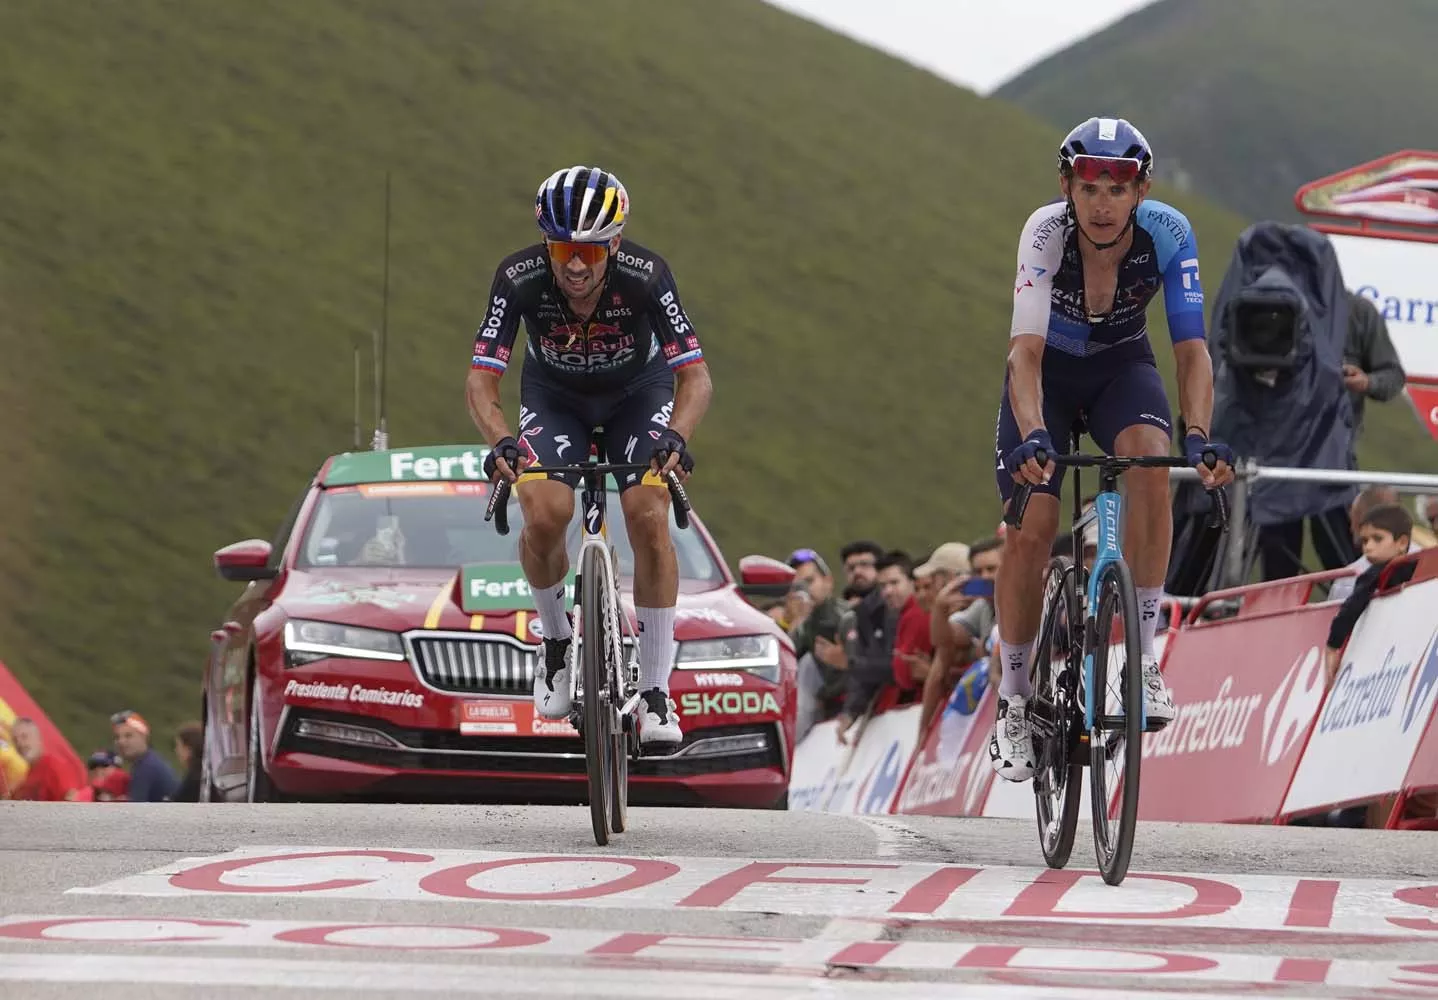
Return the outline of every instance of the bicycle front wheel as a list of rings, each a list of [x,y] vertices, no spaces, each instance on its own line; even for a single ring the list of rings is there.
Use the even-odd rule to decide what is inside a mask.
[[[1081,793],[1083,764],[1079,744],[1082,725],[1076,698],[1078,674],[1083,665],[1079,651],[1082,624],[1079,613],[1075,567],[1069,558],[1061,556],[1051,560],[1046,573],[1044,605],[1032,661],[1033,696],[1029,706],[1036,753],[1033,787],[1041,848],[1048,867],[1062,869],[1069,860],[1075,836]]]
[[[607,647],[610,660],[605,670],[609,685],[607,702],[610,707],[610,717],[612,721],[610,781],[610,824],[614,833],[622,833],[627,827],[629,769],[631,741],[637,741],[637,734],[631,730],[638,724],[633,713],[626,719],[622,712],[628,689],[627,680],[629,669],[619,616],[624,613],[617,600],[608,606],[613,610],[608,615],[611,639]],[[617,597],[616,587],[605,592]]]
[[[1142,670],[1137,601],[1131,573],[1125,562],[1107,563],[1100,578],[1094,636],[1092,680],[1094,719],[1090,734],[1090,773],[1094,840],[1099,867],[1106,884],[1120,885],[1128,871],[1135,834],[1139,796],[1142,741]]]
[[[606,672],[606,664],[611,643],[610,616],[604,612],[613,592],[608,563],[601,547],[587,545],[583,552],[580,571],[582,632],[580,644],[583,736],[587,769],[589,801],[594,835],[598,846],[607,846],[611,833],[611,807],[614,733]]]

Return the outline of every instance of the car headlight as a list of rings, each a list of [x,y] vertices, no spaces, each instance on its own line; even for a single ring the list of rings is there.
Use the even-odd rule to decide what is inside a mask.
[[[742,635],[699,640],[682,641],[678,644],[675,667],[686,670],[747,670],[773,683],[779,680],[780,648],[777,638],[771,635]]]
[[[285,623],[284,633],[287,667],[299,666],[332,656],[402,661],[406,658],[399,636],[393,632],[318,621],[290,620]]]

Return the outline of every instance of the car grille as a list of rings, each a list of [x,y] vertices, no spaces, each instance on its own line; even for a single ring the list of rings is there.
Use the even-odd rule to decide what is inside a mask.
[[[527,694],[531,693],[539,647],[522,648],[507,641],[482,635],[437,637],[424,635],[412,638],[409,643],[412,663],[424,682],[435,689],[460,693],[491,694]]]
[[[520,646],[501,636],[479,633],[421,633],[407,637],[411,662],[422,680],[431,687],[443,691],[465,694],[530,695],[542,646]],[[632,652],[635,642],[626,636],[623,645]]]

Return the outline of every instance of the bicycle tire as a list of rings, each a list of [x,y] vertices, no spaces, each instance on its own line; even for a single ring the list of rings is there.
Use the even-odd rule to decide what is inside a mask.
[[[1082,668],[1081,647],[1082,628],[1076,589],[1076,572],[1071,558],[1060,556],[1051,560],[1046,570],[1043,608],[1032,664],[1032,684],[1031,719],[1035,721],[1036,756],[1033,786],[1041,849],[1048,867],[1061,870],[1068,863],[1075,839],[1083,778],[1083,761],[1078,744],[1083,722],[1075,681]],[[1062,679],[1053,671],[1055,644],[1060,644],[1069,672]]]
[[[614,833],[623,833],[627,827],[630,733],[621,714],[625,699],[627,666],[619,615],[623,613],[617,598],[618,592],[615,576],[612,572],[605,580],[606,616],[610,626],[609,640],[605,646],[610,655],[608,659],[606,701],[612,726],[610,766],[610,826]],[[615,564],[610,560],[611,571]]]
[[[1094,841],[1099,868],[1105,883],[1116,886],[1122,882],[1129,867],[1136,830],[1142,747],[1142,667],[1139,634],[1139,614],[1131,571],[1121,559],[1105,566],[1098,587],[1093,676],[1095,704],[1094,728],[1090,732],[1090,771]],[[1124,660],[1120,684],[1122,716],[1105,715],[1108,704],[1109,644],[1113,633],[1115,613],[1121,614]],[[1116,822],[1110,818],[1107,766],[1115,755],[1112,738],[1122,735],[1124,763]]]
[[[608,845],[611,833],[610,796],[612,738],[604,672],[609,636],[603,605],[607,582],[607,567],[601,548],[588,545],[583,551],[580,571],[582,632],[580,644],[583,734],[591,818],[596,842],[601,847]]]

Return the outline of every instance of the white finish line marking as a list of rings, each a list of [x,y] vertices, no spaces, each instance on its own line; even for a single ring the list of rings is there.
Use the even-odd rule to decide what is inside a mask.
[[[1250,944],[1254,930],[1291,938],[1320,933],[1331,944],[1438,937],[1438,884],[1423,880],[1331,879],[1290,876],[1187,874],[1131,872],[1122,887],[1108,887],[1093,871],[987,867],[892,861],[748,861],[743,859],[541,855],[498,852],[441,850],[428,851],[265,846],[248,847],[217,856],[184,859],[157,869],[68,893],[168,897],[229,894],[334,899],[512,902],[652,909],[692,909],[830,916],[849,919],[1027,923],[1059,921],[1086,924],[1154,925],[1202,931],[1206,945]]]
[[[50,915],[0,918],[0,978],[30,978],[88,982],[91,972],[83,968],[72,979],[56,967],[74,956],[63,954],[16,967],[14,959],[40,956],[11,954],[3,946],[64,945],[149,946],[256,951],[263,949],[326,951],[352,955],[355,950],[413,955],[447,952],[457,958],[511,957],[538,960],[524,969],[543,969],[555,976],[581,977],[589,969],[692,975],[766,976],[765,982],[826,977],[839,968],[890,974],[882,981],[912,983],[903,973],[960,972],[979,979],[991,974],[1065,974],[1080,988],[1086,978],[1138,977],[1157,988],[1192,988],[1197,983],[1300,984],[1352,987],[1396,986],[1438,988],[1438,964],[1405,959],[1361,960],[1164,949],[1029,947],[972,940],[930,941],[887,941],[698,935],[586,929],[332,922],[285,920]],[[301,960],[244,959],[245,977],[265,976],[270,968],[319,969],[326,985],[335,985],[332,963]],[[149,961],[151,957],[112,952],[103,961]],[[162,968],[153,980],[132,969],[135,982],[173,982]],[[411,965],[413,977],[457,966]],[[208,968],[217,960],[207,955],[203,962],[184,962],[183,969]],[[358,965],[386,970],[397,966],[362,962]],[[253,978],[202,980],[249,983]],[[218,959],[225,968],[235,968],[235,959]]]

